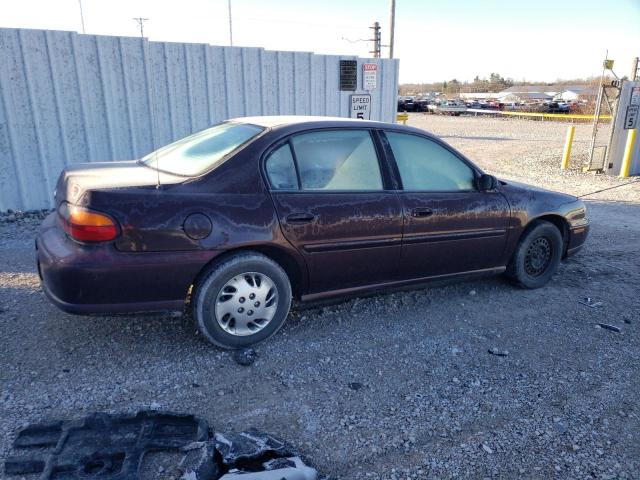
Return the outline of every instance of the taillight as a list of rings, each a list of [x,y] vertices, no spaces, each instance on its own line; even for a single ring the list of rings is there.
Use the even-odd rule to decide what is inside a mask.
[[[115,221],[107,215],[81,207],[71,205],[67,203],[62,203],[58,210],[60,220],[63,228],[67,234],[76,240],[84,242],[101,242],[113,240],[118,236],[118,228]]]

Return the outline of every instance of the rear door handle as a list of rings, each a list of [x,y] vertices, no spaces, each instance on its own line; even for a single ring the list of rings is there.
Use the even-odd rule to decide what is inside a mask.
[[[308,213],[295,213],[289,214],[286,218],[286,222],[290,224],[303,224],[312,222],[316,217],[315,215]]]
[[[431,216],[434,213],[432,209],[427,207],[418,207],[411,210],[411,216],[418,218],[422,218]]]

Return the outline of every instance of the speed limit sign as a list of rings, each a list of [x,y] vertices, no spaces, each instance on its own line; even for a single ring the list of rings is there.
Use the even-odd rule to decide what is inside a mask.
[[[350,118],[369,120],[371,112],[371,95],[367,94],[354,94],[350,96]]]

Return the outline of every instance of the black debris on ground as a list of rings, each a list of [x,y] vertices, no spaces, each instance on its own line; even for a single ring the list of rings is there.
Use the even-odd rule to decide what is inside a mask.
[[[506,350],[502,350],[496,347],[492,347],[488,349],[488,351],[489,353],[496,356],[504,357],[508,356],[509,352]]]
[[[52,450],[41,457],[22,456],[8,458],[5,462],[5,473],[15,475],[40,473],[42,479],[57,478],[64,472],[64,478],[117,478],[138,478],[142,458],[150,451],[177,450],[193,442],[206,441],[209,437],[207,422],[194,416],[143,410],[134,415],[113,415],[96,413],[79,420],[59,421],[53,423],[30,425],[20,430],[14,442],[14,448],[25,449],[38,447]]]
[[[243,349],[234,350],[232,355],[235,362],[243,366],[248,366],[252,365],[255,361],[257,357],[257,352],[252,348],[245,348]]]
[[[95,413],[82,419],[30,425],[19,431],[13,446],[17,450],[37,448],[41,455],[10,457],[5,460],[5,474],[10,475],[40,474],[41,480],[58,479],[145,480],[155,478],[191,480],[225,480],[240,477],[244,480],[277,479],[316,480],[317,471],[306,465],[290,445],[271,435],[252,429],[238,433],[211,433],[206,420],[187,414],[164,413],[152,410],[134,414],[116,415]]]

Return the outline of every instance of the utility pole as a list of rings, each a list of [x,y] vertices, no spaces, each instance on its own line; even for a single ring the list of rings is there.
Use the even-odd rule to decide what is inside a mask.
[[[391,0],[390,24],[390,30],[389,53],[389,58],[393,58],[394,54],[394,38],[395,22],[395,18],[396,0]]]
[[[370,41],[373,41],[373,50],[369,52],[373,54],[374,58],[381,58],[381,39],[380,26],[379,22],[375,22],[373,26],[368,28],[373,29],[373,39]]]
[[[78,0],[79,6],[81,23],[82,29],[82,33],[85,34],[85,26],[83,12],[82,4],[82,0]]]
[[[143,39],[144,37],[144,22],[149,20],[148,18],[136,17],[132,18],[138,23],[140,30],[140,34]]]
[[[639,62],[640,58],[639,57],[635,57],[633,61],[632,73],[631,74],[630,80],[632,81],[636,81],[640,79],[640,72],[639,67],[640,69]]]
[[[232,22],[232,17],[231,0],[228,0],[228,10],[229,30],[229,38],[230,46],[233,46]]]

